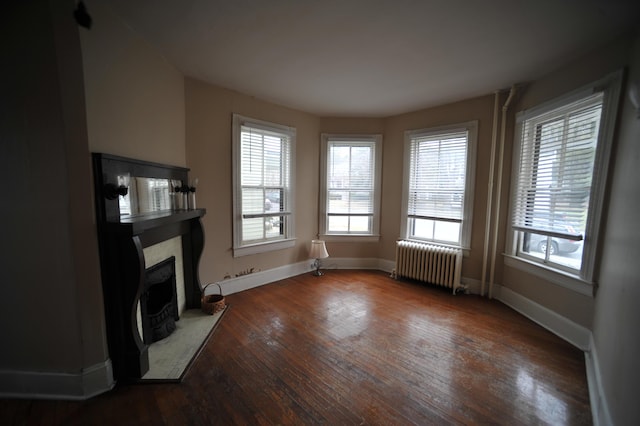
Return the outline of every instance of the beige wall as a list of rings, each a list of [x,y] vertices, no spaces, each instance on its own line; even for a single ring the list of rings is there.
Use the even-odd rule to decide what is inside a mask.
[[[477,280],[481,279],[486,193],[493,108],[493,95],[385,119],[349,118],[321,118],[261,101],[189,78],[185,79],[155,51],[119,21],[104,4],[94,1],[87,3],[94,18],[94,28],[81,32],[85,80],[90,151],[108,153],[151,161],[191,167],[191,176],[200,178],[197,196],[199,206],[208,210],[203,222],[207,238],[201,265],[201,279],[204,283],[221,279],[228,274],[232,276],[248,269],[265,270],[297,262],[306,259],[309,241],[319,232],[317,214],[320,142],[320,133],[383,133],[381,236],[379,243],[327,243],[332,257],[379,258],[393,261],[395,254],[394,246],[399,233],[404,130],[414,129],[479,120],[476,190],[471,253],[464,261],[463,275]],[[296,226],[297,243],[295,248],[262,255],[232,258],[231,186],[231,117],[233,113],[297,127]]]
[[[194,176],[199,177],[198,206],[207,209],[207,216],[203,219],[206,235],[205,249],[201,263],[201,281],[208,282],[221,279],[228,274],[232,276],[248,269],[263,270],[291,264],[306,259],[310,239],[315,238],[318,231],[318,206],[320,133],[383,133],[382,203],[381,210],[381,237],[379,243],[328,242],[327,247],[332,257],[395,259],[395,242],[399,236],[399,230],[404,140],[404,131],[477,120],[479,124],[476,184],[476,192],[481,194],[475,197],[472,242],[472,250],[464,262],[463,276],[481,280],[486,204],[485,200],[491,139],[494,97],[489,96],[385,119],[347,118],[320,118],[264,102],[187,77],[185,85],[187,113],[187,162]],[[294,249],[264,254],[234,258],[232,252],[231,117],[234,112],[263,120],[292,126],[297,128],[296,215],[296,232],[298,241]]]
[[[640,374],[637,364],[640,357],[640,334],[637,329],[640,322],[640,227],[638,220],[640,209],[640,119],[632,106],[625,90],[623,94],[621,120],[618,135],[615,164],[612,174],[609,209],[599,282],[600,286],[595,303],[595,315],[593,323],[594,352],[597,356],[605,399],[610,411],[612,424],[621,425],[640,424],[640,411],[638,407],[637,392]],[[630,58],[628,81],[640,86],[640,26]]]
[[[257,100],[251,97],[210,85],[188,77],[185,82],[186,106],[187,162],[193,176],[199,179],[197,198],[198,207],[208,209],[203,221],[205,233],[205,247],[200,266],[200,277],[203,284],[224,279],[226,274],[233,276],[247,270],[261,271],[291,264],[307,259],[310,242],[317,233],[317,217],[319,162],[319,119],[311,115]],[[296,218],[295,223],[296,244],[293,248],[255,255],[234,258],[232,250],[232,160],[231,127],[233,113],[296,128],[295,195]]]
[[[120,21],[103,2],[88,0],[86,4],[93,18],[91,31],[81,31],[81,37],[90,150],[149,161],[186,167],[185,133],[184,77],[155,50]]]

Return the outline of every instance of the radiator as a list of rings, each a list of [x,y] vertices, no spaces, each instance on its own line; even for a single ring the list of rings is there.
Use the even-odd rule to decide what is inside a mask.
[[[462,257],[462,249],[451,248],[429,244],[401,240],[396,243],[396,266],[391,275],[395,278],[402,277],[421,281],[449,288],[451,288],[454,295],[457,289],[461,287],[460,279],[461,275]]]

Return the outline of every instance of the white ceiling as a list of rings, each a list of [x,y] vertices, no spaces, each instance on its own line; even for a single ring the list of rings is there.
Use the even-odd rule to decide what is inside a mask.
[[[534,80],[610,40],[640,21],[640,1],[634,0],[280,0],[104,0],[118,16],[184,74],[261,99],[322,116],[383,117],[487,94],[517,83]]]

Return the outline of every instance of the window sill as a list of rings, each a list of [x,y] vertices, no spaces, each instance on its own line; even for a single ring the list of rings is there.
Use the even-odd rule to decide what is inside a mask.
[[[294,247],[295,243],[295,239],[288,239],[286,240],[279,240],[271,242],[266,242],[234,248],[233,251],[233,257],[239,257],[256,254],[279,250]]]
[[[593,297],[593,291],[594,283],[587,281],[576,275],[556,270],[546,266],[507,254],[503,254],[505,262],[505,265],[536,276],[556,285],[566,288],[575,292],[589,297]]]
[[[320,238],[328,242],[356,242],[361,243],[374,242],[378,242],[381,236],[377,235],[368,235],[346,234],[323,234]]]

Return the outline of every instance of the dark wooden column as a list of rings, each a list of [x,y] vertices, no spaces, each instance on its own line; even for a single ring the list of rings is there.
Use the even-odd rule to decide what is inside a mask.
[[[137,305],[144,288],[145,262],[142,244],[138,236],[130,236],[123,235],[117,243],[119,250],[118,262],[120,266],[120,284],[122,300],[121,320],[122,324],[122,341],[124,353],[124,372],[127,377],[141,377],[149,370],[148,345],[144,344],[140,337],[137,326]],[[110,283],[111,287],[117,283]]]
[[[190,221],[190,233],[183,235],[182,240],[183,259],[184,271],[185,289],[186,307],[189,309],[200,308],[201,289],[202,287],[199,278],[199,265],[204,246],[204,232],[201,221],[197,218]]]

